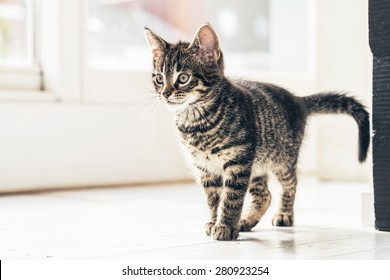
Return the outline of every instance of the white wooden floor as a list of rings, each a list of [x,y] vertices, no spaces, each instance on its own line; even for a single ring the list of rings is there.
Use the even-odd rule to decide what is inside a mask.
[[[304,179],[300,181],[296,204],[295,228],[277,228],[271,226],[271,219],[276,206],[277,186],[271,188],[274,199],[270,210],[253,232],[241,233],[238,241],[230,242],[217,242],[204,234],[203,226],[209,216],[202,189],[193,184],[142,186],[134,186],[115,188],[50,192],[34,194],[12,195],[0,195],[0,259],[390,259],[390,233],[378,232],[372,228],[361,227],[361,192],[371,191],[368,185],[356,183],[320,183],[313,179]]]

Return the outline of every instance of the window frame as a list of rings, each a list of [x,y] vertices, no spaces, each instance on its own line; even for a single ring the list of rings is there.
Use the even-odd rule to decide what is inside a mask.
[[[38,56],[37,47],[37,40],[39,36],[38,18],[37,9],[39,0],[27,0],[26,4],[27,6],[27,45],[28,43],[27,52],[27,60],[25,65],[0,64],[0,96],[5,94],[5,92],[16,91],[40,91],[42,88],[42,78],[41,69],[37,61]]]
[[[82,101],[82,84],[83,78],[82,71],[83,65],[81,39],[83,33],[81,31],[81,16],[83,9],[84,1],[72,0],[63,1],[57,0],[34,0],[35,20],[34,22],[39,32],[35,32],[34,55],[40,62],[35,61],[35,65],[28,67],[7,67],[3,72],[0,68],[0,82],[3,75],[6,82],[11,78],[19,82],[17,86],[2,87],[0,83],[0,101],[14,101],[18,102],[23,101],[42,101],[46,102],[75,101]],[[25,82],[20,82],[23,74],[30,78]]]

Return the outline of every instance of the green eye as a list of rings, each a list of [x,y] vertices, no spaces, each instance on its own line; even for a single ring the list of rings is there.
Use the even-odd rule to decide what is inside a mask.
[[[159,74],[157,74],[155,78],[156,83],[160,85],[163,85],[164,83],[164,79],[163,75]]]
[[[179,83],[184,84],[189,80],[190,76],[187,74],[180,74],[178,78]]]

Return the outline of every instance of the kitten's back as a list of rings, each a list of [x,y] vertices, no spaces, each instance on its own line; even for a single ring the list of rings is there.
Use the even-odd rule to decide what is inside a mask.
[[[301,138],[305,127],[307,115],[305,106],[301,98],[294,95],[285,89],[272,84],[243,80],[234,82],[237,84],[245,88],[250,94],[257,109],[257,113],[260,122],[269,124],[263,128],[277,129],[281,129],[290,136],[295,138],[296,137]]]

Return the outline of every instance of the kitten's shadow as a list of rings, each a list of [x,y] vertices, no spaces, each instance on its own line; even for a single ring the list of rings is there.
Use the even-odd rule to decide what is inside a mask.
[[[300,231],[293,228],[273,228],[271,229],[263,229],[253,230],[249,232],[240,233],[240,238],[237,240],[240,242],[247,243],[251,243],[255,246],[277,249],[281,250],[285,253],[294,254],[295,252],[297,243],[296,242],[295,234]]]

